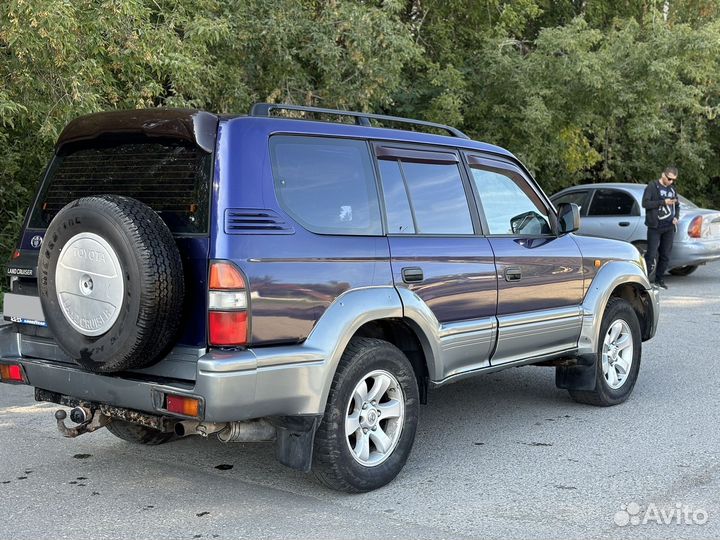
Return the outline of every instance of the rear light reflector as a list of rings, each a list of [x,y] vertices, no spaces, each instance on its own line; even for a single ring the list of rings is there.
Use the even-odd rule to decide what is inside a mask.
[[[247,345],[248,340],[248,330],[249,322],[248,310],[249,304],[246,280],[242,272],[233,263],[226,261],[212,261],[210,267],[210,272],[208,299],[208,341],[211,346],[232,347]]]
[[[241,273],[232,263],[226,262],[212,262],[210,269],[210,282],[209,286],[211,290],[224,289],[245,289],[245,281]]]
[[[169,412],[186,416],[195,417],[200,417],[200,400],[192,397],[167,394],[166,397],[166,410]]]
[[[7,383],[19,383],[26,384],[27,380],[25,377],[22,367],[18,364],[0,364],[0,381]]]
[[[22,255],[21,254],[20,250],[17,249],[13,252],[12,257],[13,260],[18,258]]]
[[[221,346],[235,346],[242,345],[247,343],[247,311],[209,311],[209,340],[212,345]]]
[[[702,216],[697,216],[692,219],[688,228],[688,236],[692,238],[702,238],[702,230],[703,220]]]
[[[233,292],[235,291],[209,291],[209,310],[241,310],[247,308],[247,296],[245,291]]]

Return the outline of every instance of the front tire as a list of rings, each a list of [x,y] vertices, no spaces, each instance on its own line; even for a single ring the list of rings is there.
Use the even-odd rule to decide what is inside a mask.
[[[313,461],[313,472],[320,482],[333,489],[353,493],[367,492],[382,487],[394,479],[403,467],[412,449],[418,421],[419,398],[418,385],[413,368],[405,355],[398,348],[383,340],[367,338],[354,338],[349,344],[339,363],[328,398],[324,418],[316,434]]]
[[[682,277],[690,275],[698,269],[698,265],[688,265],[680,267],[674,268],[669,271],[669,273],[675,276],[682,276]]]
[[[596,385],[593,391],[569,390],[571,397],[578,402],[598,406],[610,406],[622,403],[630,396],[638,377],[641,355],[641,331],[637,316],[631,305],[623,298],[613,297],[607,304],[602,320],[597,354]]]

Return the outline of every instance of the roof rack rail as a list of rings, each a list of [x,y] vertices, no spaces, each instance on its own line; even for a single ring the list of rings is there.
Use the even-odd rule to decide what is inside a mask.
[[[370,119],[435,128],[447,132],[452,136],[465,139],[469,139],[469,137],[461,131],[453,127],[447,125],[425,121],[393,116],[332,109],[286,104],[260,103],[255,103],[250,110],[250,116],[261,117],[270,117],[273,110],[282,110],[308,112],[323,114],[354,117],[356,125],[367,126],[371,126]]]

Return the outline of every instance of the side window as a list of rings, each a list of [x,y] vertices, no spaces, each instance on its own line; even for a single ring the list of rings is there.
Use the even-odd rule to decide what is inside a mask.
[[[406,187],[398,161],[379,160],[379,165],[382,182],[387,218],[388,233],[393,234],[410,234],[415,233],[415,227]]]
[[[270,151],[276,196],[282,208],[304,227],[314,233],[357,235],[382,235],[382,229],[378,198],[371,157],[367,143],[363,141],[332,138],[276,135],[270,138]]]
[[[632,215],[635,205],[635,200],[631,195],[623,191],[608,189],[597,189],[592,199],[588,213],[589,216],[609,216]]]
[[[501,172],[497,170],[483,169],[472,166],[471,170],[475,187],[488,224],[489,234],[533,236],[553,234],[546,209],[535,193],[529,188],[524,179],[509,172]]]
[[[581,214],[587,203],[588,191],[573,191],[552,199],[554,204],[557,208],[560,204],[565,203],[573,203],[579,206]]]
[[[457,163],[423,163],[393,159],[379,159],[388,223],[388,233],[393,234],[473,234],[474,230],[460,172]]]

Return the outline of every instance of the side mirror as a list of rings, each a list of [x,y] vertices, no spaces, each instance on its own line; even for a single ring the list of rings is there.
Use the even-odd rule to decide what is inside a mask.
[[[571,203],[561,203],[558,208],[558,213],[559,229],[561,234],[567,234],[579,230],[580,226],[580,210],[577,204]]]

